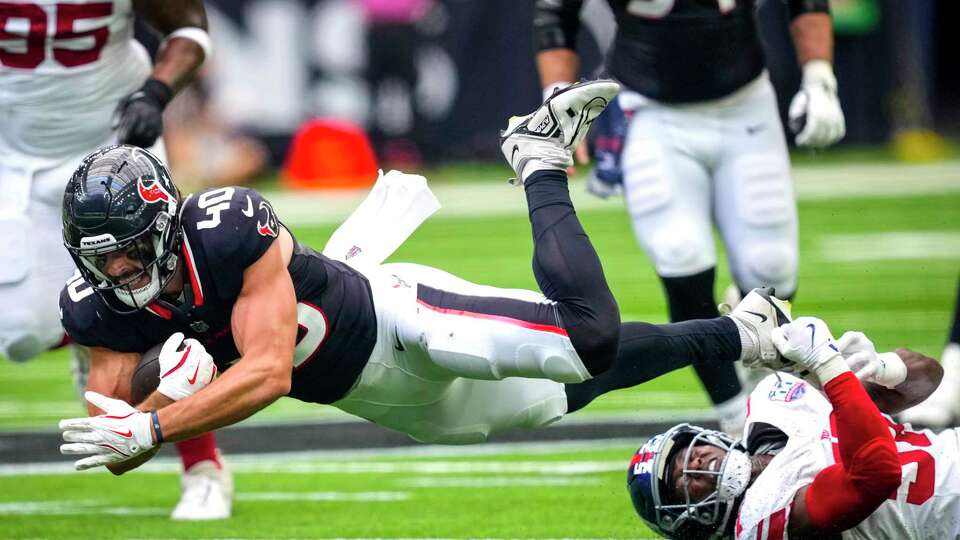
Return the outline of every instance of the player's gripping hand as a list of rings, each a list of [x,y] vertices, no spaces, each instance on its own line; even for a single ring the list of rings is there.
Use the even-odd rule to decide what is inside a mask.
[[[772,342],[784,358],[793,362],[798,366],[813,373],[822,386],[842,373],[850,371],[825,322],[815,317],[800,317],[789,323],[771,331]]]
[[[157,390],[166,397],[176,401],[183,399],[195,393],[208,385],[216,376],[217,368],[212,357],[205,349],[200,342],[194,339],[184,339],[184,333],[177,332],[171,335],[166,341],[161,349],[158,359],[160,368],[160,381]]]
[[[173,90],[163,82],[152,78],[147,80],[141,88],[121,100],[114,113],[112,127],[116,130],[118,143],[135,145],[144,148],[150,148],[162,133],[162,112],[174,95]]]
[[[830,63],[823,60],[811,60],[804,65],[801,88],[791,102],[788,113],[790,130],[796,135],[795,142],[800,146],[823,147],[831,145],[841,139],[845,134],[845,120],[837,94],[837,83]]]
[[[85,399],[106,413],[99,416],[61,420],[59,426],[65,443],[59,447],[62,454],[88,456],[78,460],[74,464],[77,471],[104,465],[126,461],[155,447],[150,413],[138,411],[122,400],[113,399],[88,390],[85,394]]]
[[[890,388],[894,388],[905,380],[907,375],[907,369],[902,359],[895,353],[878,353],[872,341],[863,332],[848,331],[839,338],[836,343],[849,367],[860,381],[878,384]]]

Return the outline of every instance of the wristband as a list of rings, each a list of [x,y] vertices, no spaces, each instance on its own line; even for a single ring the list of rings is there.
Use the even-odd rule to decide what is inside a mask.
[[[834,74],[832,65],[829,61],[821,59],[810,60],[803,64],[802,71],[802,86],[810,86],[821,85],[835,93],[837,88],[837,82]]]
[[[894,352],[885,352],[877,355],[877,359],[880,365],[879,371],[872,377],[876,383],[891,389],[894,388],[906,380],[907,376],[907,368],[905,364],[898,354]]]
[[[206,30],[198,27],[182,27],[168,34],[161,45],[161,49],[165,46],[168,41],[175,38],[181,38],[190,40],[197,44],[204,52],[204,59],[210,58],[212,49],[212,42]]]
[[[814,371],[817,378],[820,382],[822,386],[826,386],[827,383],[844,373],[851,372],[849,367],[841,355],[837,355],[821,365],[817,367]]]
[[[152,425],[156,439],[156,444],[158,445],[164,442],[158,416],[158,412],[154,409],[151,413],[151,419]]]
[[[149,78],[143,85],[139,91],[159,105],[161,109],[165,108],[167,104],[171,101],[174,96],[174,92],[166,83],[154,78]]]

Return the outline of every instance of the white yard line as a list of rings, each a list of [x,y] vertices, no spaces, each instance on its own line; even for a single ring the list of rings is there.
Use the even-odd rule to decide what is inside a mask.
[[[909,195],[927,195],[960,193],[960,160],[934,164],[850,164],[830,166],[798,167],[793,170],[796,192],[799,200],[810,200],[899,197]],[[430,186],[443,206],[432,219],[455,218],[470,216],[519,215],[527,213],[522,191],[492,177],[489,182],[469,182],[450,184],[438,184]],[[285,191],[265,193],[284,222],[291,226],[325,225],[339,223],[356,207],[367,193],[363,191],[331,192],[296,192]],[[571,181],[571,192],[574,203],[579,210],[623,208],[623,201],[619,198],[603,200],[586,193],[583,180]]]
[[[486,467],[488,473],[537,474],[579,474],[600,470],[619,470],[625,466],[619,461],[582,462],[527,462],[443,461],[443,457],[454,459],[466,457],[486,458],[504,455],[539,455],[596,450],[614,450],[637,447],[645,440],[642,436],[638,438],[520,443],[492,443],[470,446],[453,446],[431,445],[382,449],[321,450],[267,454],[233,455],[228,458],[231,468],[235,473],[261,472],[265,469],[280,470],[276,467],[311,467],[318,474],[360,473],[379,474],[392,471],[405,471],[420,474],[453,474],[461,472],[473,473]],[[94,474],[109,474],[105,469],[97,469],[79,473],[74,470],[70,461],[65,457],[63,462],[49,463],[0,464],[0,477],[17,476]],[[180,471],[180,460],[175,458],[156,458],[133,473],[174,474]],[[388,461],[375,461],[379,459],[411,459],[432,458],[424,462]],[[474,468],[464,469],[464,463],[471,463]],[[557,463],[556,472],[550,468]]]
[[[817,255],[824,260],[840,262],[860,262],[867,261],[929,259],[960,259],[960,231],[894,231],[890,232],[859,234],[835,234],[822,236],[818,240]]]

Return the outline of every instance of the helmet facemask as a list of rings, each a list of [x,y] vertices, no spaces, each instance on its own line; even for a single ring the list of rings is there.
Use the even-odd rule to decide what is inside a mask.
[[[674,449],[667,458],[667,471],[671,470],[674,458],[678,457],[682,460],[680,486],[682,486],[681,501],[671,504],[661,504],[660,509],[677,515],[677,523],[689,519],[705,525],[716,526],[719,533],[725,529],[737,499],[746,489],[749,483],[752,469],[748,454],[740,449],[734,440],[722,432],[708,430],[704,430],[695,435],[683,446]],[[695,446],[708,445],[725,450],[724,457],[715,470],[695,469],[691,467]],[[705,497],[694,501],[689,490],[690,482],[693,476],[714,477],[714,490]],[[671,494],[674,479],[667,475],[665,479],[665,489]]]
[[[82,238],[79,249],[69,249],[84,278],[101,295],[112,293],[123,304],[132,308],[129,312],[138,311],[157,299],[174,275],[178,264],[178,258],[175,250],[177,233],[170,224],[175,221],[167,212],[160,212],[146,230],[135,236],[118,242],[109,234]],[[120,252],[140,268],[121,276],[112,276],[107,272],[110,255]],[[108,301],[108,305],[116,311],[127,312]]]
[[[651,438],[637,453],[628,476],[628,485],[635,508],[642,519],[653,529],[662,535],[672,538],[723,538],[727,533],[731,517],[750,481],[751,467],[749,456],[735,441],[724,433],[686,424],[681,424],[662,434]],[[722,461],[710,470],[694,469],[691,464],[695,447],[707,445],[724,450]],[[713,491],[696,501],[689,490],[691,480],[698,476],[714,477]],[[679,478],[673,478],[675,459],[680,459]]]

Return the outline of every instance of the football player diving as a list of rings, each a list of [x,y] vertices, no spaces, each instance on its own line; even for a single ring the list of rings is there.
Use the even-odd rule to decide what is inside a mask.
[[[587,404],[568,400],[567,392],[617,363],[629,363],[647,379],[689,364],[773,361],[780,357],[771,340],[772,329],[787,320],[786,306],[766,290],[753,291],[730,316],[663,325],[620,321],[618,306],[607,285],[598,256],[579,221],[569,197],[566,174],[574,149],[620,86],[604,80],[575,84],[555,94],[530,115],[512,118],[501,136],[501,147],[525,192],[534,241],[533,268],[541,293],[472,284],[437,269],[410,263],[351,267],[356,248],[339,261],[299,243],[263,197],[251,188],[227,187],[183,197],[158,158],[139,148],[116,146],[93,153],[77,168],[64,193],[64,241],[82,275],[61,294],[64,327],[75,340],[89,346],[95,359],[135,365],[141,353],[161,342],[159,388],[136,406],[89,391],[87,399],[105,414],[61,421],[64,454],[77,455],[77,470],[106,465],[119,474],[149,459],[161,443],[184,439],[243,420],[282,396],[331,405],[427,443],[474,443],[506,429],[543,426]]]
[[[803,316],[774,330],[771,338],[784,359],[767,365],[774,369],[805,372],[804,379],[782,372],[766,377],[751,394],[746,413],[745,439],[738,442],[720,432],[682,423],[648,440],[635,454],[628,470],[628,488],[637,513],[654,531],[666,537],[682,539],[733,538],[739,539],[838,538],[875,540],[935,540],[960,536],[960,428],[948,429],[938,434],[894,422],[889,416],[926,399],[941,382],[942,370],[935,360],[907,349],[878,354],[871,341],[860,332],[847,332],[836,342],[824,321]]]

